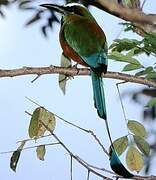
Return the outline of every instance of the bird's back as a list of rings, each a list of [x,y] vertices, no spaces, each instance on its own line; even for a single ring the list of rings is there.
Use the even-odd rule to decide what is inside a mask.
[[[60,42],[65,54],[72,59],[77,61],[78,59],[82,61],[83,61],[85,57],[89,57],[93,55],[103,53],[102,50],[107,51],[106,46],[106,38],[104,33],[97,23],[92,19],[87,18],[76,15],[69,15],[67,16],[66,16],[60,32]],[[89,64],[86,62],[84,62],[84,64]]]

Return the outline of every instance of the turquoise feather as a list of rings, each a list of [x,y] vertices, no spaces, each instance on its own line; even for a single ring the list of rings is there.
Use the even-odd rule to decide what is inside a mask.
[[[97,110],[99,116],[104,119],[106,120],[106,111],[105,98],[103,84],[102,77],[98,75],[92,70],[91,71],[92,83],[93,89],[94,99],[94,103]]]
[[[100,73],[103,72],[105,73],[107,69],[108,62],[107,53],[107,47],[106,49],[102,48],[101,47],[101,51],[97,53],[92,54],[89,56],[81,56],[83,59],[88,65],[96,70],[96,69],[101,71],[100,72]]]
[[[114,148],[115,147],[111,147],[110,156],[110,165],[113,171],[117,173],[119,175],[123,176],[125,178],[131,178],[135,176],[129,172],[123,165],[120,160]]]

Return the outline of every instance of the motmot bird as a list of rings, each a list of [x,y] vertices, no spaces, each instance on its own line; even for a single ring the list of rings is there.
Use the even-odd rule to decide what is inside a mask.
[[[122,164],[119,159],[114,149],[110,133],[107,120],[106,108],[104,91],[102,77],[102,73],[106,73],[107,71],[108,60],[107,55],[107,44],[106,37],[103,31],[96,21],[87,8],[80,4],[76,3],[70,3],[63,6],[58,5],[54,4],[42,4],[41,6],[45,7],[51,10],[55,10],[63,15],[61,22],[61,28],[59,36],[60,38],[60,43],[63,50],[63,54],[67,57],[84,66],[90,67],[92,82],[93,89],[94,105],[97,110],[99,117],[105,120],[107,130],[111,145],[110,163],[112,168],[116,173],[125,177],[131,177],[131,175],[127,170]],[[122,173],[123,172],[127,172],[127,175]]]
[[[80,4],[76,3],[70,3],[64,6],[48,4],[41,5],[48,8],[53,9],[63,14],[62,20],[62,24],[59,36],[61,45],[63,50],[63,54],[73,60],[79,64],[90,67],[91,71],[92,83],[93,87],[94,101],[95,106],[100,117],[106,120],[107,117],[106,112],[106,108],[105,101],[103,84],[102,79],[102,72],[106,73],[107,69],[108,60],[107,59],[107,46],[106,37],[103,31],[98,24],[87,8]]]

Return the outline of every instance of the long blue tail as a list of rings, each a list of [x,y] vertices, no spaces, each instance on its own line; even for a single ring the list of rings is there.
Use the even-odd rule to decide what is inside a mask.
[[[130,178],[134,176],[134,175],[129,172],[123,165],[120,160],[114,148],[110,132],[107,119],[106,109],[105,98],[103,84],[102,77],[98,74],[92,70],[91,69],[92,84],[93,88],[94,100],[95,107],[97,110],[99,117],[100,117],[105,120],[106,127],[109,138],[111,144],[110,149],[110,164],[113,171],[117,173],[117,174],[122,176],[126,178]]]
[[[112,143],[113,145],[112,140],[108,124],[107,117],[106,108],[105,99],[104,90],[102,76],[98,74],[92,70],[91,69],[92,84],[93,88],[94,102],[95,107],[97,110],[97,112],[99,116],[100,117],[105,120],[106,127],[109,138],[111,145]]]
[[[92,83],[93,89],[94,99],[95,107],[97,110],[98,114],[101,118],[106,120],[107,119],[106,110],[105,98],[103,84],[102,77],[92,70],[91,71]]]

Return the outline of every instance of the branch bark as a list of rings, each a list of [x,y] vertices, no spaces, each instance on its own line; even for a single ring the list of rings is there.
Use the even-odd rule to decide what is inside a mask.
[[[145,32],[156,32],[156,14],[146,14],[141,10],[129,8],[125,7],[118,3],[114,0],[94,0],[96,1],[83,0],[94,6],[111,14],[124,20],[129,21],[135,23],[135,25],[139,28],[134,29],[135,32],[142,36],[144,36]]]
[[[17,69],[7,70],[9,69],[0,69],[0,78],[8,77],[12,77],[26,75],[35,75],[40,76],[46,74],[63,74],[71,76],[83,76],[88,75],[90,74],[90,70],[86,68],[74,68],[76,67],[71,68],[67,68],[56,66],[49,66],[47,67],[25,67]],[[123,73],[115,72],[108,72],[102,76],[105,78],[108,78],[121,80],[129,82],[141,84],[146,85],[150,87],[156,88],[156,82],[152,80],[145,79],[145,78],[127,74]]]
[[[131,9],[123,6],[117,3],[113,0],[96,0],[94,1],[90,1],[90,5],[91,4],[109,13],[113,15],[121,18],[127,21],[135,22],[139,23],[152,24],[150,25],[156,24],[156,14],[146,14],[143,12],[136,9]],[[89,0],[85,0],[87,1]]]

